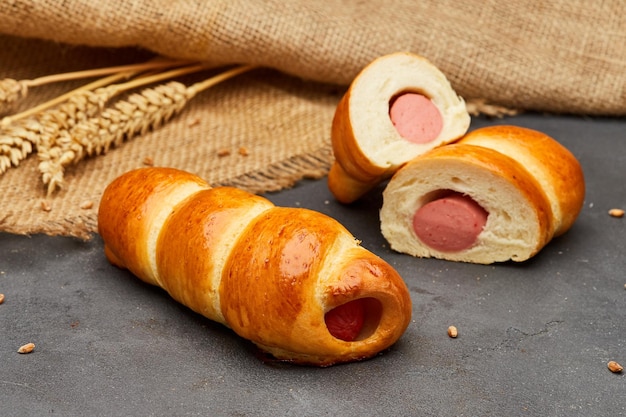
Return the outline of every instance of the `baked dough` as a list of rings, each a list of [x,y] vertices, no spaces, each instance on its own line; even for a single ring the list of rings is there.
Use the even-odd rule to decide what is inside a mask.
[[[378,58],[362,70],[354,80],[338,105],[332,124],[331,137],[335,160],[331,167],[328,178],[329,189],[338,201],[348,203],[355,201],[390,176],[406,162],[431,149],[453,141],[465,134],[470,124],[470,118],[463,99],[456,94],[444,74],[428,60],[412,53],[399,52]],[[435,138],[424,143],[418,143],[408,140],[401,135],[390,117],[390,108],[396,98],[405,93],[416,93],[429,99],[439,112],[442,120],[442,126]]]
[[[128,270],[147,283],[163,288],[176,300],[198,313],[227,326],[277,359],[296,363],[323,366],[369,358],[393,345],[401,336],[409,324],[412,310],[409,292],[400,275],[385,261],[360,246],[358,241],[337,221],[318,212],[301,208],[276,207],[266,199],[232,187],[211,187],[200,178],[187,172],[166,168],[143,168],[126,173],[115,180],[106,188],[99,207],[98,228],[105,245],[105,253],[110,262]],[[355,316],[358,327],[346,329],[350,322]],[[343,327],[338,333],[331,333],[336,327]]]
[[[543,133],[530,129],[514,126],[495,126],[478,129],[468,134],[456,143],[431,150],[408,163],[393,176],[383,192],[383,206],[380,213],[381,231],[393,250],[419,257],[432,257],[450,260],[486,264],[510,260],[523,262],[538,253],[553,237],[563,234],[572,226],[582,207],[585,193],[585,183],[582,168],[572,153],[554,139]],[[434,249],[420,240],[414,230],[413,219],[419,208],[451,192],[468,196],[489,213],[485,224],[472,246],[459,250],[445,251]]]

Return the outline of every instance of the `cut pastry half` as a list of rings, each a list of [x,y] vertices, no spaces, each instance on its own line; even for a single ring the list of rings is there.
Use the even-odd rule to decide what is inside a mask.
[[[394,250],[416,256],[486,264],[511,260],[524,261],[535,255],[554,237],[564,233],[572,226],[582,207],[585,191],[583,170],[574,155],[554,139],[538,131],[514,126],[495,126],[475,130],[456,143],[429,151],[408,163],[393,176],[383,193],[383,206],[380,213],[381,231]]]
[[[400,52],[378,58],[364,68],[354,80],[338,105],[332,124],[331,137],[335,160],[329,172],[328,187],[338,201],[348,203],[355,201],[377,185],[387,179],[405,163],[428,150],[456,140],[466,132],[470,124],[470,118],[463,99],[458,96],[443,73],[427,59],[411,53]]]

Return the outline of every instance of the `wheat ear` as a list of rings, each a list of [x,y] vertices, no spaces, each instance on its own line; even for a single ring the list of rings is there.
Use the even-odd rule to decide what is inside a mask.
[[[33,152],[35,148],[53,143],[57,134],[61,129],[66,128],[77,120],[97,113],[104,104],[102,98],[98,99],[90,90],[130,77],[131,73],[126,72],[106,77],[88,84],[63,95],[61,100],[56,98],[39,106],[33,111],[32,109],[16,115],[4,118],[0,124],[0,175],[12,166],[18,166],[20,162]],[[55,107],[58,101],[63,103]]]
[[[107,102],[120,93],[139,86],[205,69],[204,65],[197,64],[158,73],[146,75],[121,84],[113,84],[118,81],[130,78],[138,72],[129,70],[100,79],[21,113],[3,118],[0,124],[0,175],[12,166],[16,166],[36,148],[41,160],[46,161],[57,158],[62,152],[63,144],[67,142],[67,138],[59,140],[60,136],[67,135],[65,132],[81,120],[94,116],[103,109]],[[146,68],[141,66],[142,72]]]
[[[99,115],[83,120],[71,128],[62,132],[58,139],[60,146],[52,149],[45,154],[40,154],[39,170],[49,195],[64,185],[64,168],[70,164],[74,164],[89,156],[95,156],[105,153],[112,147],[117,146],[139,134],[143,135],[150,130],[156,129],[182,111],[186,104],[199,93],[214,85],[255,68],[251,66],[239,66],[187,87],[181,83],[174,81],[132,94],[124,100],[119,100],[112,106],[104,109]],[[126,85],[131,85],[132,81]]]
[[[79,91],[76,95],[70,96],[69,101],[61,105],[61,114],[77,115],[76,113],[63,110],[73,101],[78,100],[83,96],[96,99],[98,105],[94,112],[80,111],[80,117],[71,117],[72,123],[68,124],[61,120],[54,122],[47,123],[50,133],[41,136],[37,146],[37,151],[39,162],[38,168],[41,174],[44,184],[48,184],[48,195],[63,184],[63,167],[70,163],[73,158],[83,159],[84,149],[76,145],[69,131],[77,124],[96,116],[104,107],[107,102],[117,95],[124,92],[144,85],[206,69],[206,65],[198,64],[167,71],[148,74],[130,81],[118,84],[112,84],[99,88],[94,91]]]
[[[154,69],[161,69],[171,67],[186,65],[191,62],[160,57],[143,63],[115,66],[62,73],[44,76],[33,79],[18,80],[7,78],[0,80],[0,110],[8,105],[26,97],[30,88],[37,87],[53,83],[89,78],[102,77],[107,75],[127,72],[136,73]]]

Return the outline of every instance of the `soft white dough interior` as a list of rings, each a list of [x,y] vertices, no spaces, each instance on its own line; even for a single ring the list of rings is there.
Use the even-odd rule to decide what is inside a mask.
[[[148,232],[146,249],[147,251],[147,257],[149,261],[150,273],[153,279],[159,286],[163,287],[163,283],[159,276],[156,258],[156,248],[159,236],[165,222],[176,206],[189,197],[199,191],[208,188],[208,186],[203,186],[194,182],[188,182],[172,188],[171,192],[164,198],[160,206],[160,210],[157,214],[153,216]]]
[[[526,259],[532,254],[540,243],[540,232],[538,219],[533,207],[513,184],[490,172],[478,169],[468,164],[456,163],[447,160],[445,171],[438,167],[437,161],[420,165],[417,169],[404,168],[398,172],[383,193],[383,205],[380,213],[381,221],[381,231],[394,250],[420,257],[434,257],[452,260],[486,263]],[[486,225],[471,248],[455,253],[445,253],[439,252],[421,243],[414,231],[412,221],[414,213],[418,208],[435,199],[441,194],[441,190],[451,190],[468,195],[489,213]]]
[[[359,75],[352,86],[349,110],[352,128],[362,150],[374,164],[385,168],[398,166],[431,148],[463,135],[469,126],[470,119],[463,100],[454,92],[444,74],[427,60],[406,54],[393,54],[375,61]],[[422,144],[412,143],[402,138],[394,126],[389,116],[390,101],[398,95],[406,92],[419,93],[431,99],[441,113],[443,120],[443,129],[434,141]]]

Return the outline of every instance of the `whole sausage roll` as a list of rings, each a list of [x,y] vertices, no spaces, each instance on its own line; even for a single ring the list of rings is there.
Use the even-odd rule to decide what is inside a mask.
[[[225,325],[277,359],[302,364],[325,366],[369,358],[393,345],[405,331],[410,321],[412,307],[408,289],[399,274],[385,261],[360,246],[358,241],[337,221],[323,214],[307,209],[277,207],[265,198],[231,187],[211,187],[199,177],[180,170],[165,168],[143,168],[123,174],[106,187],[99,207],[98,228],[105,245],[105,253],[110,262],[131,272],[144,281],[165,289],[173,298],[196,312]]]

